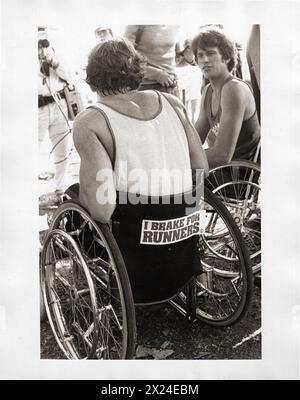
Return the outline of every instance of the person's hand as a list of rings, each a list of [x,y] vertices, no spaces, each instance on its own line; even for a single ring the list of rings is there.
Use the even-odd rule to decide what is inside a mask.
[[[46,49],[45,54],[45,58],[48,63],[54,68],[56,68],[58,66],[59,62],[57,59],[55,54],[53,50],[50,47]]]
[[[169,87],[175,84],[176,82],[176,78],[174,74],[169,74],[168,72],[164,71],[161,70],[157,76],[157,80],[162,86]]]

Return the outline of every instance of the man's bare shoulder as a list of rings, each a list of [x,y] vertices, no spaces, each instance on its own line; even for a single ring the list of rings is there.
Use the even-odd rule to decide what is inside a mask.
[[[252,115],[255,109],[255,104],[253,96],[250,89],[247,84],[243,81],[238,79],[233,79],[224,85],[221,96],[221,107],[223,111],[232,116],[232,118],[239,118],[238,116],[243,115],[243,120],[248,114]]]
[[[181,100],[177,97],[169,93],[163,93],[163,94],[171,104],[178,107],[179,108],[183,109],[184,107],[184,106]]]
[[[73,137],[75,148],[81,156],[86,156],[87,158],[97,156],[98,157],[101,152],[107,153],[111,160],[113,159],[114,151],[114,145],[111,132],[105,115],[95,108],[89,108],[77,115],[74,121],[73,128]]]
[[[104,116],[97,110],[93,108],[88,108],[79,113],[76,117],[73,124],[73,133],[74,141],[79,142],[85,140],[89,140],[89,133],[93,133],[97,135],[103,134],[103,130],[107,129],[107,124]]]
[[[102,127],[101,126],[106,124],[105,118],[101,112],[94,108],[87,108],[78,114],[75,119],[74,122],[73,126],[87,127],[85,128],[89,129],[91,129],[95,127],[96,126],[94,125]]]
[[[243,81],[242,80],[233,78],[224,85],[222,90],[222,94],[225,94],[226,96],[231,95],[236,96],[234,95],[239,95],[247,93],[251,90],[250,89],[247,84]]]
[[[235,79],[232,79],[223,86],[221,97],[221,101],[222,107],[226,104],[242,104],[246,103],[247,99],[247,96],[249,89],[245,83],[243,81]]]

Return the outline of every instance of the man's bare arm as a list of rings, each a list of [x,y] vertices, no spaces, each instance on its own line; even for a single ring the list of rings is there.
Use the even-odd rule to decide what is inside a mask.
[[[220,165],[226,164],[231,161],[234,153],[243,121],[245,110],[245,93],[242,86],[238,83],[234,82],[230,82],[229,84],[225,85],[222,92],[221,103],[222,113],[220,121],[219,130],[214,146],[206,150],[206,153],[210,169]]]
[[[204,144],[210,128],[208,119],[207,118],[204,106],[204,101],[206,93],[208,86],[206,86],[203,91],[202,97],[201,100],[200,111],[199,116],[196,122],[195,123],[195,128],[201,140],[202,144]]]
[[[73,130],[75,147],[79,154],[81,160],[80,171],[80,194],[79,199],[83,206],[87,208],[91,215],[94,219],[103,223],[107,223],[110,219],[116,204],[116,192],[113,177],[113,170],[111,161],[105,149],[101,143],[96,133],[92,128],[86,113],[91,112],[91,110],[87,110],[74,121]],[[102,125],[105,127],[105,121]]]
[[[185,110],[185,115],[187,122],[188,129],[186,130],[189,149],[191,162],[191,166],[193,170],[199,169],[203,169],[205,177],[208,176],[209,166],[206,154],[204,150],[200,139],[194,127],[188,118],[186,111]]]
[[[168,73],[166,70],[154,67],[150,65],[146,64],[145,63],[142,67],[142,71],[143,75],[144,78],[150,80],[155,80],[163,86],[168,87],[173,84],[174,84],[175,78],[175,74]]]

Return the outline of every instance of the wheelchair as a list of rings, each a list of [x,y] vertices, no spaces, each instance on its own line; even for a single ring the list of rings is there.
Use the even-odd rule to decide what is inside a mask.
[[[261,198],[260,194],[261,184],[261,171],[260,166],[256,161],[236,160],[222,166],[217,167],[211,170],[205,184],[227,207],[236,223],[239,227],[249,251],[254,275],[261,271]],[[259,148],[254,159],[257,161]]]
[[[204,206],[201,212],[202,229],[198,235],[192,237],[196,244],[196,254],[189,255],[188,245],[184,240],[180,251],[186,264],[182,264],[171,254],[161,252],[162,246],[155,246],[155,251],[150,249],[143,260],[139,259],[134,250],[130,252],[126,249],[127,242],[132,234],[130,226],[113,217],[109,224],[102,224],[92,219],[88,211],[81,206],[73,192],[69,191],[54,213],[42,247],[40,263],[41,283],[41,291],[48,319],[57,344],[67,359],[134,359],[137,335],[136,326],[135,306],[166,302],[191,322],[200,321],[216,327],[225,327],[240,321],[245,315],[251,302],[253,277],[249,254],[241,233],[231,214],[219,198],[208,189],[204,187]],[[184,276],[185,282],[179,288],[174,279],[177,271],[185,271],[189,262],[199,265],[190,276]],[[141,273],[147,266],[147,257],[161,264],[156,275],[152,278],[150,269],[145,276]],[[168,273],[164,273],[164,265],[167,261],[170,266]],[[138,263],[137,267],[133,276],[131,264]],[[124,234],[121,241],[119,233],[121,228]],[[164,295],[159,292],[163,287]],[[141,284],[142,292],[138,288]]]

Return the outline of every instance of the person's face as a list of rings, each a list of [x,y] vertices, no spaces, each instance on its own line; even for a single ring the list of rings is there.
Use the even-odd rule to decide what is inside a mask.
[[[112,39],[112,36],[110,32],[108,31],[99,31],[101,32],[97,32],[97,38],[101,43],[106,41]]]
[[[38,54],[39,58],[45,58],[45,48],[40,44],[38,44]]]
[[[197,62],[205,78],[210,79],[217,78],[222,75],[227,71],[228,73],[227,65],[227,61],[223,59],[222,55],[217,47],[209,47],[205,49],[198,48],[197,53]]]
[[[187,61],[192,62],[194,59],[194,55],[191,47],[189,44],[185,47],[184,52],[184,56]]]

